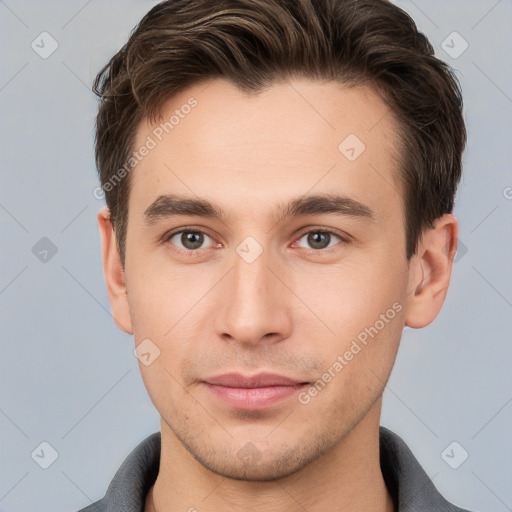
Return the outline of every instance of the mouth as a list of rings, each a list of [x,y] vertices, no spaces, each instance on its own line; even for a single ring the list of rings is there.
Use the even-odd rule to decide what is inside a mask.
[[[295,395],[302,389],[310,384],[310,383],[275,374],[263,373],[251,376],[247,376],[237,373],[230,373],[209,378],[203,381],[210,393],[216,398],[233,408],[244,410],[260,410],[267,409]]]

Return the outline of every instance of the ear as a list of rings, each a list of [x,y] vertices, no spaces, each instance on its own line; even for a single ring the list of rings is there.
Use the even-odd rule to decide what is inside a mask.
[[[413,287],[408,296],[405,319],[405,325],[412,328],[422,328],[430,324],[438,315],[444,302],[450,281],[453,262],[457,250],[458,236],[458,222],[452,214],[446,214],[436,220],[433,228],[425,231],[418,245],[418,250],[411,260],[410,264],[409,283]]]
[[[132,322],[128,304],[124,274],[112,224],[110,221],[110,212],[106,206],[98,214],[98,223],[101,237],[102,249],[102,257],[103,267],[112,314],[116,326],[123,331],[129,334],[133,334]]]

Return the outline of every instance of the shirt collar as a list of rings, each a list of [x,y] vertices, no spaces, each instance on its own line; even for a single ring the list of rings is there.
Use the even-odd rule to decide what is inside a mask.
[[[403,440],[399,436],[383,426],[379,428],[380,448],[380,462],[384,479],[395,504],[395,512],[441,511],[446,512],[470,512],[454,506],[443,498]],[[132,451],[119,468],[108,488],[105,497],[97,503],[91,505],[79,512],[143,512],[147,493],[156,480],[159,468],[161,444],[161,432],[155,432],[144,440]]]

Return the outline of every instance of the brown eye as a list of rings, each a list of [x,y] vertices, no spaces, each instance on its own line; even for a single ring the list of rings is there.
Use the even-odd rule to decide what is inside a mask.
[[[341,237],[335,234],[328,231],[319,231],[311,231],[302,235],[299,241],[305,238],[307,243],[309,247],[316,250],[320,250],[332,247],[331,243],[333,239],[338,239],[338,241],[341,241]],[[336,242],[336,240],[333,241]]]
[[[168,240],[170,242],[185,250],[196,250],[200,248],[204,243],[206,238],[210,239],[210,237],[204,233],[199,231],[183,230],[184,231],[177,232],[171,235]]]

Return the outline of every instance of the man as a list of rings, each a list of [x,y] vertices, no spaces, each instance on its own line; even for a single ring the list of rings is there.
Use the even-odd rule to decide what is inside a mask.
[[[460,92],[456,80],[406,13],[385,0],[175,0],[158,4],[144,17],[126,44],[99,73],[93,86],[101,101],[97,120],[96,159],[107,207],[97,215],[102,239],[104,272],[115,324],[134,337],[144,384],[161,417],[161,431],[149,437],[131,453],[116,474],[104,498],[83,511],[369,511],[461,511],[440,495],[401,438],[379,425],[383,391],[392,369],[404,326],[423,328],[436,318],[447,294],[459,228],[452,211],[466,138]]]

